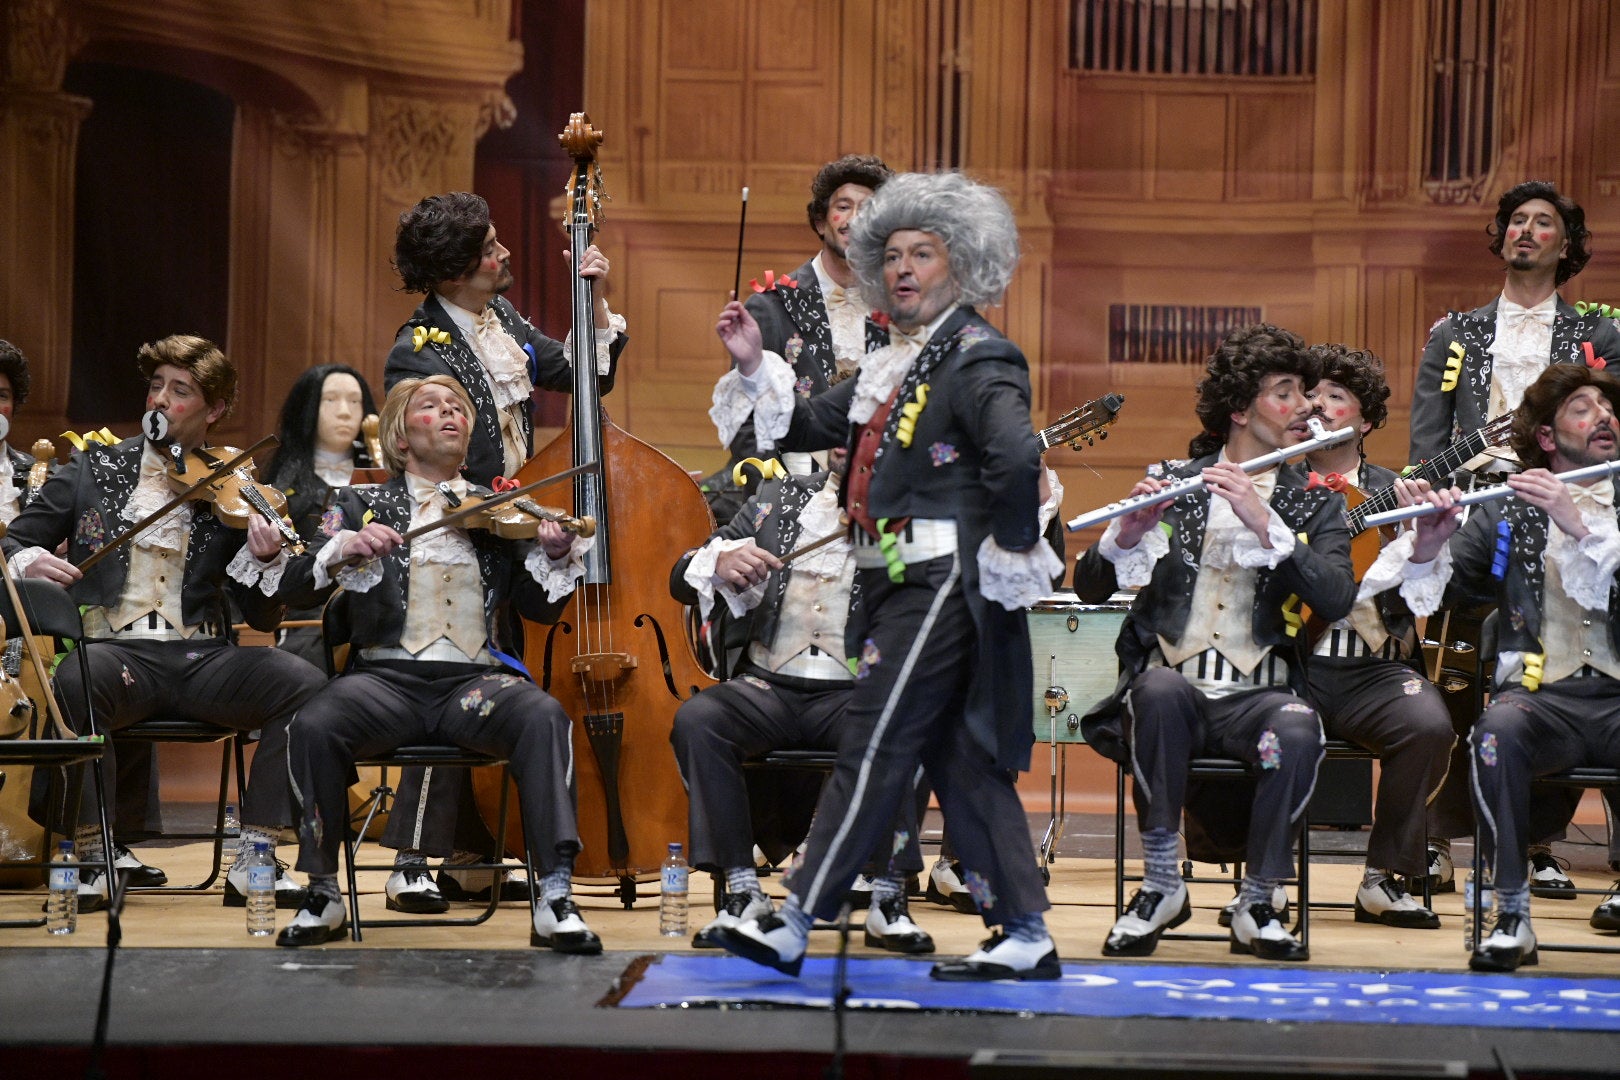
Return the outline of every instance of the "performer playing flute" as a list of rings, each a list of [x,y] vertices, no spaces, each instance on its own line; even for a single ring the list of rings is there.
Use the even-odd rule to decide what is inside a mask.
[[[1206,431],[1191,442],[1190,460],[1138,483],[1132,494],[1149,494],[1182,477],[1203,476],[1204,489],[1119,517],[1078,561],[1074,584],[1081,601],[1100,602],[1121,587],[1142,587],[1116,641],[1122,674],[1115,694],[1093,707],[1081,722],[1088,744],[1131,770],[1145,861],[1144,881],[1102,945],[1105,956],[1141,956],[1153,953],[1162,932],[1191,918],[1190,900],[1178,870],[1178,832],[1188,793],[1188,762],[1200,753],[1236,757],[1259,766],[1246,843],[1247,870],[1231,925],[1231,949],[1271,960],[1304,961],[1309,951],[1286,929],[1273,903],[1277,885],[1291,873],[1290,828],[1308,802],[1322,754],[1323,732],[1317,712],[1303,698],[1302,639],[1284,616],[1284,605],[1297,595],[1325,620],[1348,613],[1355,593],[1343,496],[1320,486],[1308,489],[1305,469],[1291,463],[1250,477],[1239,463],[1307,440],[1312,407],[1307,393],[1320,379],[1320,363],[1294,334],[1268,324],[1235,331],[1212,354],[1198,388],[1197,414]]]
[[[1495,871],[1495,929],[1477,943],[1469,964],[1475,970],[1508,971],[1537,961],[1536,938],[1531,926],[1528,845],[1535,833],[1530,795],[1532,779],[1580,765],[1620,767],[1620,591],[1616,587],[1620,540],[1612,479],[1567,483],[1558,473],[1616,461],[1620,453],[1620,383],[1582,365],[1554,365],[1532,382],[1515,414],[1511,447],[1528,469],[1507,479],[1513,495],[1478,505],[1461,524],[1457,488],[1429,492],[1404,480],[1397,485],[1406,502],[1424,498],[1442,512],[1418,518],[1415,529],[1392,542],[1369,572],[1363,590],[1400,581],[1401,594],[1419,616],[1435,611],[1445,594],[1495,592],[1499,611],[1496,691],[1469,738],[1475,808],[1483,830],[1483,857]],[[1590,922],[1599,929],[1620,930],[1620,899],[1600,904]]]

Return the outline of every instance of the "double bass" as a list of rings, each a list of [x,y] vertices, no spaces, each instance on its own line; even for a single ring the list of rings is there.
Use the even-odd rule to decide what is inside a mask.
[[[686,610],[668,593],[669,570],[684,552],[706,541],[715,524],[699,487],[682,466],[612,423],[602,408],[597,383],[592,282],[574,273],[572,280],[572,360],[574,380],[570,415],[563,431],[524,465],[515,478],[524,483],[594,461],[600,467],[574,478],[571,511],[596,522],[595,545],[585,559],[585,574],[555,625],[526,625],[524,661],[538,684],[556,698],[574,721],[574,767],[582,850],[575,863],[576,878],[616,881],[625,908],[634,904],[636,879],[655,876],[671,841],[687,839],[687,799],[670,742],[675,709],[696,691],[715,682],[698,661],[685,632]],[[559,139],[574,161],[568,223],[574,267],[579,267],[600,218],[603,193],[595,153],[603,138],[584,113],[574,113]],[[499,781],[475,769],[475,789],[483,816],[493,822],[499,802]],[[512,854],[522,857],[520,838]]]

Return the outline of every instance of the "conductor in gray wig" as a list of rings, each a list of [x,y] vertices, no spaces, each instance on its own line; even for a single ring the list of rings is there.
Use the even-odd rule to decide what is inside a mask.
[[[959,173],[907,173],[894,176],[863,205],[853,221],[847,257],[859,276],[864,294],[873,298],[887,296],[884,278],[885,249],[890,236],[900,230],[918,230],[940,236],[949,254],[950,272],[961,302],[974,306],[999,303],[1011,279],[1020,256],[1017,226],[1011,209],[998,190],[976,182]]]

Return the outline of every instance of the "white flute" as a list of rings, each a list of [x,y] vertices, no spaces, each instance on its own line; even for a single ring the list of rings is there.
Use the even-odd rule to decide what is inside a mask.
[[[1366,516],[1364,522],[1365,528],[1374,528],[1440,512],[1439,508],[1427,501],[1410,506],[1402,507]],[[1582,467],[1553,475],[1563,483],[1573,483],[1610,476],[1620,471],[1620,460]],[[1455,505],[1469,506],[1513,495],[1514,491],[1508,484],[1503,483],[1462,493]]]
[[[1154,493],[1132,496],[1078,516],[1067,523],[1067,531],[1076,531],[1106,522],[1144,508],[1166,502],[1204,488],[1203,476],[1199,475],[1176,481]],[[1318,418],[1312,417],[1307,421],[1315,437],[1243,462],[1238,467],[1247,474],[1259,472],[1286,461],[1353,438],[1356,433],[1352,426],[1328,432]]]

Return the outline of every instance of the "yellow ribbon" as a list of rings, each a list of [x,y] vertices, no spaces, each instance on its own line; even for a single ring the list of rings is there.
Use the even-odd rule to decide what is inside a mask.
[[[738,487],[746,486],[744,467],[753,466],[763,481],[788,476],[788,472],[777,458],[763,459],[750,457],[742,460],[733,468],[732,479]]]
[[[1285,623],[1287,636],[1296,637],[1304,624],[1304,619],[1300,613],[1301,601],[1297,594],[1291,594],[1284,602],[1282,606],[1282,613]],[[1307,534],[1299,531],[1297,538],[1301,544],[1308,544]]]
[[[1527,653],[1522,656],[1524,669],[1521,681],[1526,691],[1533,692],[1538,690],[1544,676],[1545,653],[1535,654]]]
[[[1449,392],[1455,390],[1460,379],[1462,364],[1465,354],[1464,348],[1460,342],[1452,342],[1449,348],[1449,355],[1446,361],[1445,370],[1441,380],[1441,392]]]
[[[420,352],[424,345],[430,342],[437,345],[449,345],[452,339],[448,332],[440,329],[419,325],[412,330],[413,352]]]
[[[111,446],[120,440],[104,427],[98,431],[88,431],[81,434],[70,431],[64,431],[60,436],[68,441],[75,450],[82,451],[89,445],[97,444]]]
[[[910,448],[914,435],[916,421],[925,407],[930,384],[922,383],[917,387],[914,400],[903,405],[901,410],[902,414],[897,426],[897,440],[903,448]]]

